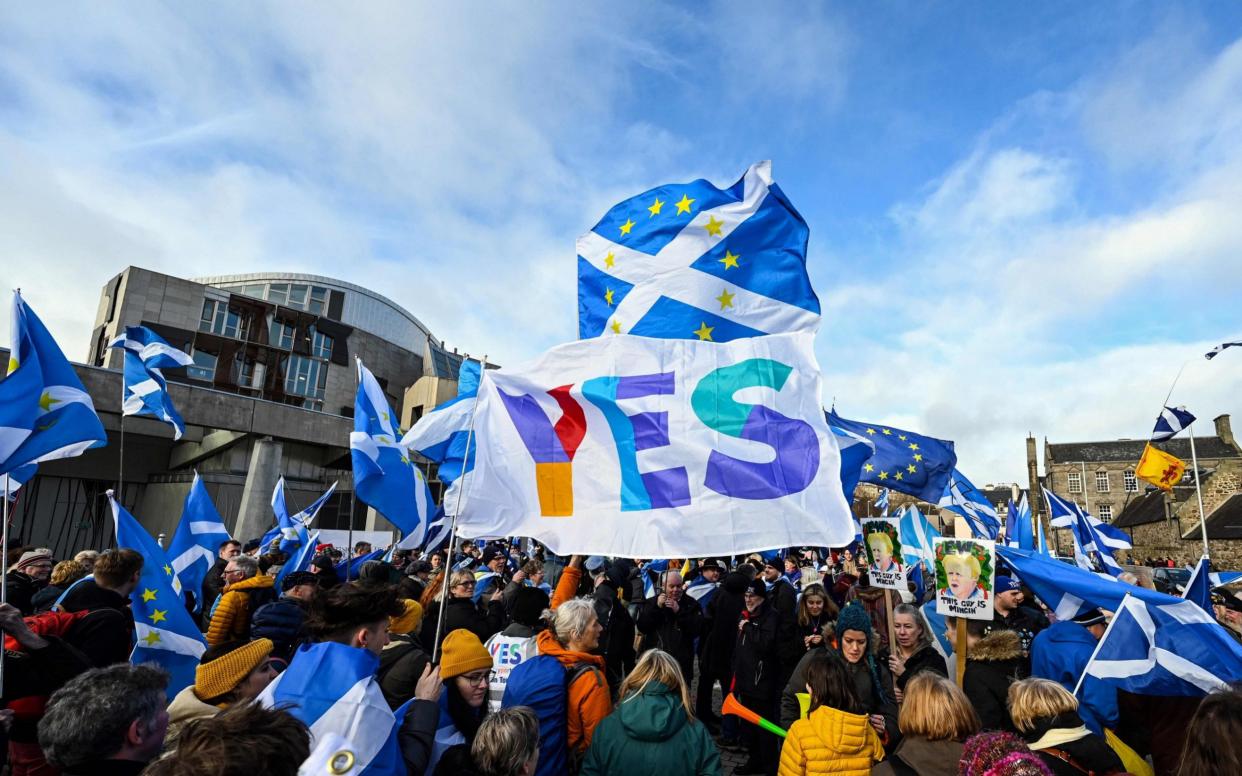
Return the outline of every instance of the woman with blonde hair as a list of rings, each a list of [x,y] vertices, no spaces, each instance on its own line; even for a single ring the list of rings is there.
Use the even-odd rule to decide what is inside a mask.
[[[1101,775],[1124,772],[1123,763],[1106,741],[1088,730],[1079,716],[1077,698],[1058,683],[1047,679],[1030,678],[1014,682],[1009,688],[1007,701],[1010,717],[1017,731],[1055,776],[1080,776],[1083,772]]]
[[[894,692],[898,702],[902,702],[907,683],[918,673],[929,671],[942,676],[948,676],[947,662],[936,650],[919,609],[911,604],[901,603],[893,608],[893,624],[896,646],[887,655],[886,662],[894,678]]]
[[[898,725],[903,737],[887,760],[873,767],[871,776],[901,776],[908,773],[917,773],[923,776],[954,776],[963,750],[963,741],[980,730],[980,720],[961,689],[946,677],[929,672],[924,672],[910,678],[906,686],[906,696],[898,717]]]
[[[797,620],[799,635],[801,639],[800,654],[817,647],[826,647],[832,640],[834,623],[839,613],[839,609],[829,596],[823,585],[814,582],[804,589],[798,605]]]
[[[662,772],[703,776],[721,773],[719,753],[706,727],[694,718],[689,691],[676,659],[665,651],[653,649],[644,653],[620,687],[618,706],[597,727],[580,772],[582,776],[619,773],[642,774]]]

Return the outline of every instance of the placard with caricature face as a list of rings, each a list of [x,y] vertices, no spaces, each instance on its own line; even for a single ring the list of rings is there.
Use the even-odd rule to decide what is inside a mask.
[[[901,590],[908,589],[897,520],[885,518],[873,518],[862,520],[862,536],[868,559],[867,573],[871,586]]]
[[[941,615],[986,620],[993,619],[993,600],[995,565],[995,545],[993,541],[974,539],[961,539],[941,537],[933,539],[937,596],[936,611]]]

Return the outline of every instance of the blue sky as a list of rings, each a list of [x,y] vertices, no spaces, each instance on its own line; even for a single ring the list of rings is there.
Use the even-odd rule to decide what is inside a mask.
[[[151,4],[130,15],[90,4],[27,4],[0,12],[0,273],[6,288],[20,286],[74,359],[85,356],[100,287],[127,263],[181,275],[278,269],[333,275],[382,291],[409,308],[451,345],[511,365],[575,335],[575,240],[613,203],[658,184],[702,177],[729,185],[755,160],[773,159],[774,176],[811,225],[810,269],[826,312],[817,347],[826,393],[844,415],[896,424],[957,441],[961,467],[977,483],[1022,478],[1025,433],[1057,441],[1146,435],[1177,367],[1191,358],[1174,398],[1205,418],[1241,411],[1242,357],[1202,361],[1207,346],[1242,333],[1242,6],[1227,3],[989,4],[635,3],[617,7],[542,2],[456,7],[393,3],[311,13],[300,3],[224,3],[208,5]]]

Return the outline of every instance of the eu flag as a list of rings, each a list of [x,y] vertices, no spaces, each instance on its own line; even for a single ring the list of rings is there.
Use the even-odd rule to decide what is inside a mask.
[[[872,442],[875,447],[875,454],[863,467],[861,481],[878,485],[910,495],[933,504],[940,501],[955,465],[957,458],[951,441],[936,439],[882,424],[872,424],[843,419],[832,410],[829,414],[829,423]]]
[[[765,334],[818,330],[821,306],[807,275],[806,258],[809,227],[772,179],[769,161],[751,166],[741,180],[723,190],[704,180],[659,186],[613,206],[591,230],[577,240],[580,338],[622,333],[658,338],[711,340],[719,342]]]

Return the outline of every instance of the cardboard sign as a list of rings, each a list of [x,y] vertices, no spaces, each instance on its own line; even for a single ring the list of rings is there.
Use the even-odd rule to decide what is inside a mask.
[[[939,615],[985,620],[993,620],[993,599],[995,568],[995,545],[992,541],[976,539],[961,539],[940,537],[933,540],[935,558],[936,596],[936,611]]]
[[[903,590],[907,589],[906,573],[903,563],[902,547],[899,537],[899,524],[897,520],[885,518],[875,518],[862,520],[862,533],[869,563],[867,569],[868,576],[871,586],[876,587]]]

